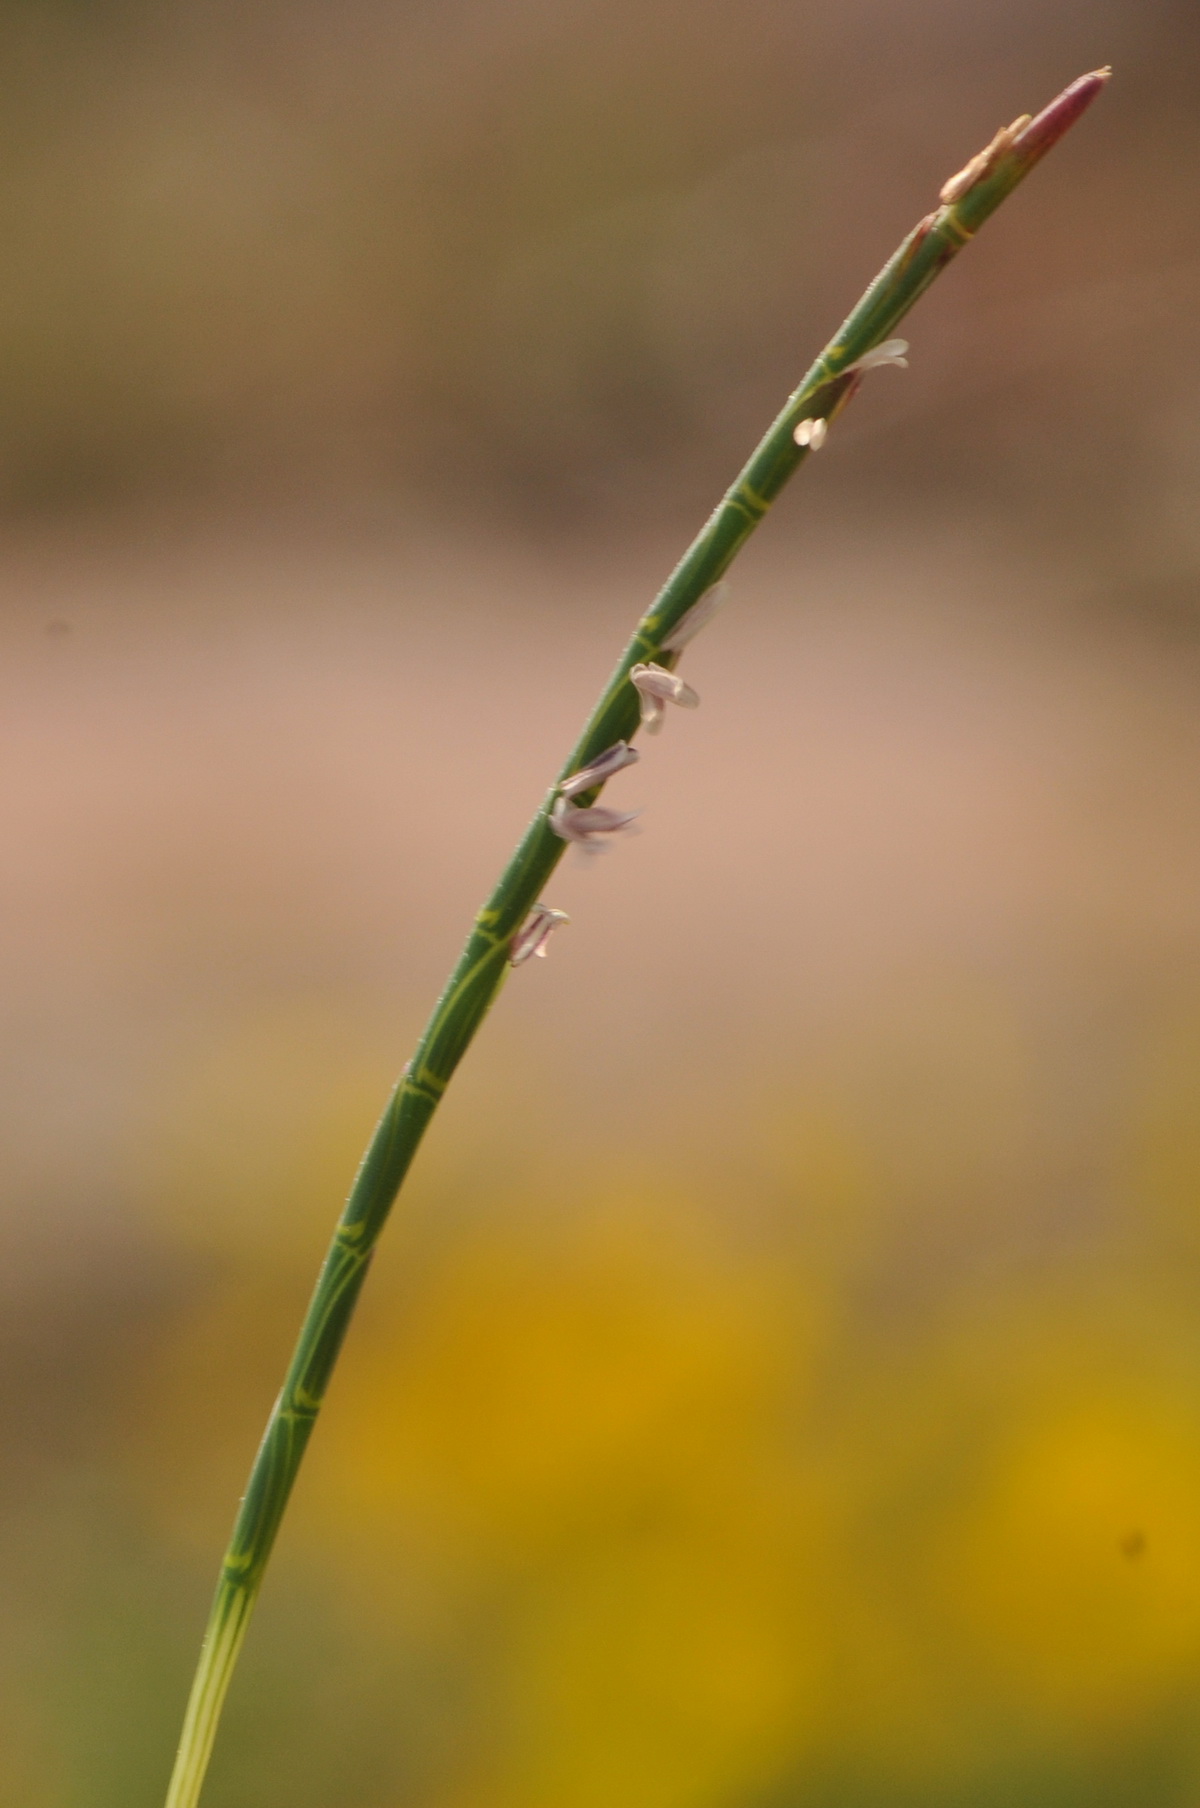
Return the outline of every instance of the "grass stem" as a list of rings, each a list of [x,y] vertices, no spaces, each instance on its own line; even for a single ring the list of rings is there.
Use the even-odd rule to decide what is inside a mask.
[[[566,848],[549,819],[562,781],[638,731],[640,711],[630,668],[648,662],[672,669],[679,653],[663,649],[681,618],[716,584],[797,467],[824,440],[824,428],[850,400],[863,378],[856,364],[884,341],[914,303],[1007,195],[1094,99],[1109,75],[1102,69],[1074,82],[1033,120],[1022,116],[945,185],[941,205],[912,230],[809,370],[682,558],[634,632],[571,754],[475,921],[467,943],[371,1139],[326,1255],[285,1379],[256,1455],[222,1568],[189,1701],[165,1808],[196,1808],[224,1701],[283,1513],[380,1234],[429,1121],[507,974],[513,941]],[[585,806],[593,802],[599,787],[574,799]]]

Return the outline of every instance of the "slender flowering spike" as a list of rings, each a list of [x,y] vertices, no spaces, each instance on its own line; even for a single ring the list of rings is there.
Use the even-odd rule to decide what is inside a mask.
[[[846,367],[847,372],[852,371],[863,372],[891,365],[902,368],[908,368],[908,360],[905,355],[909,349],[909,342],[901,338],[894,338],[886,341],[869,351]]]
[[[538,901],[569,841],[593,851],[637,815],[575,804],[557,788],[551,811],[539,810],[476,920],[457,964],[435,1005],[412,1060],[384,1109],[336,1228],[287,1373],[268,1420],[227,1548],[183,1725],[165,1808],[196,1808],[226,1694],[298,1470],[385,1222],[439,1101],[487,1014],[511,960],[540,954],[557,915]],[[679,562],[645,620],[674,621],[686,637],[694,628],[714,578],[725,571],[811,448],[823,442],[828,422],[852,399],[872,355],[887,351],[886,337],[1024,177],[1102,91],[1110,72],[1101,69],[1079,79],[1025,125],[1016,122],[949,191],[957,197],[917,223],[803,378]],[[579,747],[614,749],[617,735],[630,736],[635,710],[625,672],[650,642],[642,625],[584,727]],[[669,671],[653,665],[632,668],[647,726],[656,726],[668,702],[695,702]],[[496,923],[521,925],[507,940],[496,937]],[[670,632],[666,658],[673,659],[683,641]]]
[[[624,740],[619,740],[590,764],[573,774],[559,785],[558,789],[564,797],[573,797],[605,782],[619,771],[636,762],[641,755]]]
[[[598,850],[603,844],[603,838],[626,830],[641,812],[623,812],[602,806],[576,807],[560,796],[556,800],[549,818],[550,827],[561,839],[580,845],[590,852]]]
[[[629,677],[639,694],[642,724],[648,734],[660,731],[665,711],[663,706],[668,702],[687,708],[697,708],[700,701],[698,693],[674,673],[655,663],[639,663],[630,668]]]
[[[662,652],[679,653],[705,627],[728,598],[730,587],[728,581],[722,580],[705,593],[680,619],[660,644]]]
[[[567,914],[538,902],[512,940],[509,955],[510,964],[515,968],[533,957],[545,958],[547,941],[555,929],[570,920]]]

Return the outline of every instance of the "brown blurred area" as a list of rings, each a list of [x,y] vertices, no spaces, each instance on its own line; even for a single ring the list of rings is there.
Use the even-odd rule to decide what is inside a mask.
[[[1191,1808],[1200,1782],[1200,511],[1198,9],[1166,0],[779,0],[161,5],[8,2],[0,8],[0,567],[4,1194],[0,1226],[0,1808],[124,1808],[160,1800],[220,1547],[327,1235],[364,1140],[477,907],[647,600],[804,367],[944,181],[1005,122],[1106,61],[1111,90],[909,317],[912,369],[874,377],[736,567],[732,602],[686,657],[702,698],[613,789],[643,811],[638,838],[559,872],[549,899],[572,913],[548,960],[515,972],[435,1125],[387,1239],[299,1486],[231,1701],[205,1801],[249,1808]]]

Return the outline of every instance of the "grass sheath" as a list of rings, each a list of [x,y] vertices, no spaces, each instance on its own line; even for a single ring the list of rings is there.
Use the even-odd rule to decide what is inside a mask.
[[[372,1137],[329,1247],[283,1384],[255,1458],[221,1572],[186,1712],[165,1808],[196,1808],[227,1689],[285,1508],[380,1233],[430,1119],[499,989],[515,952],[514,942],[568,844],[550,822],[562,782],[636,734],[641,714],[639,692],[629,675],[635,666],[673,671],[679,651],[663,648],[682,619],[718,581],[799,464],[823,442],[827,428],[863,380],[859,362],[879,346],[946,265],[1099,93],[1110,72],[1101,69],[1074,82],[1035,118],[1021,116],[943,187],[941,204],[912,230],[812,366],[640,620],[576,745],[477,918],[459,960]],[[570,806],[593,806],[611,762],[590,790],[573,789]]]

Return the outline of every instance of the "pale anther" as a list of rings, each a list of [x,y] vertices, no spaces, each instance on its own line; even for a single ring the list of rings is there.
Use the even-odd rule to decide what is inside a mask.
[[[631,668],[629,676],[639,694],[641,721],[647,733],[657,733],[662,725],[665,704],[669,702],[685,708],[697,708],[700,701],[698,693],[674,673],[655,663],[638,663]]]
[[[623,812],[597,805],[582,807],[575,806],[560,795],[555,801],[549,819],[551,829],[564,840],[575,843],[590,852],[597,851],[604,843],[604,838],[627,829],[638,815],[638,811]]]
[[[517,967],[532,957],[544,958],[549,937],[558,926],[569,922],[569,916],[538,901],[510,943],[509,959],[512,966]]]
[[[826,420],[822,418],[802,420],[794,430],[793,439],[798,446],[812,450],[817,450],[825,443],[828,429]]]
[[[727,599],[730,589],[729,583],[723,579],[707,591],[683,615],[660,644],[662,652],[679,653],[711,621],[714,615]]]
[[[619,740],[586,766],[561,783],[558,788],[563,796],[572,797],[605,782],[619,771],[636,762],[640,757],[638,751],[623,740]]]
[[[901,338],[888,340],[873,348],[851,364],[845,367],[845,373],[853,371],[863,372],[891,365],[908,369],[908,360],[905,355],[909,349],[909,342]]]
[[[938,199],[945,205],[953,205],[963,198],[970,190],[991,173],[999,159],[1008,152],[1030,122],[1030,115],[1020,115],[1010,126],[1000,128],[990,143],[942,186]]]

